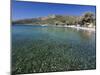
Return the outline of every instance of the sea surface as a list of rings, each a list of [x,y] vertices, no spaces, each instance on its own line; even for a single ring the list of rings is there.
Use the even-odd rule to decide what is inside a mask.
[[[35,26],[29,25],[12,25],[12,51],[12,73],[17,74],[37,73],[45,72],[68,71],[82,70],[86,70],[95,69],[96,67],[96,40],[95,35],[96,35],[95,31],[80,30],[72,28],[56,27],[51,26],[47,26],[33,25]]]

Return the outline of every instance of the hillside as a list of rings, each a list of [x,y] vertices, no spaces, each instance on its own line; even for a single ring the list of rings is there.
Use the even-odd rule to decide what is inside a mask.
[[[80,24],[81,25],[85,25],[89,23],[92,23],[94,26],[96,21],[95,20],[95,15],[93,13],[89,12],[88,12],[86,13],[85,13],[81,16],[71,16],[67,15],[69,16],[65,15],[51,15],[43,17],[34,18],[28,19],[24,19],[11,22],[14,24],[26,24],[39,25],[43,24],[50,25],[75,25]]]

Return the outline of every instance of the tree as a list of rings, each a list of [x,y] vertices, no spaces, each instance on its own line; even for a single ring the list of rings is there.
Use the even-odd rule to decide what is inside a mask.
[[[82,16],[81,23],[81,24],[85,25],[87,23],[93,23],[94,19],[94,14],[92,12],[88,12],[86,13]]]

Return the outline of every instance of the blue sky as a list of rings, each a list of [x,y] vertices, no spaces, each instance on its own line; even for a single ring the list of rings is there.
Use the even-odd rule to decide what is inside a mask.
[[[96,9],[95,6],[91,6],[81,5],[77,5],[67,4],[63,4],[49,3],[45,3],[35,2],[31,2],[17,1],[13,1],[12,4],[12,20],[16,20],[30,18],[34,18],[38,17],[47,16],[52,14],[67,15],[74,15],[79,16],[83,14],[85,12],[91,12],[95,13],[96,12],[95,9]]]

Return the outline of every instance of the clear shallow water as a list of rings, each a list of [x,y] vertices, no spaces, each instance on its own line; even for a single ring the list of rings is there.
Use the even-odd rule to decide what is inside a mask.
[[[12,28],[12,69],[13,73],[31,73],[46,72],[63,71],[81,70],[91,69],[95,69],[96,67],[96,56],[95,39],[95,32],[89,31],[79,30],[71,28],[48,27],[36,26],[26,26],[22,25],[18,26],[19,25],[13,25]]]

